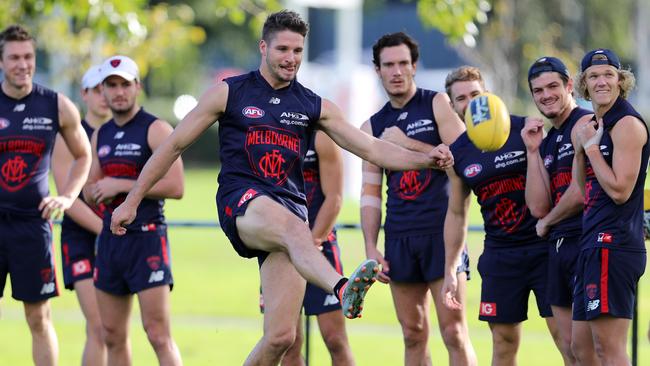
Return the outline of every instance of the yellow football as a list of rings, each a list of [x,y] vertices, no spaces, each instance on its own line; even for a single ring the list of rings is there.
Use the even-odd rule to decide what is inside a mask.
[[[468,105],[465,114],[465,120],[468,137],[477,148],[486,151],[495,151],[499,149],[504,145],[508,138],[510,133],[510,115],[503,101],[496,95],[489,93],[482,93],[471,100]]]

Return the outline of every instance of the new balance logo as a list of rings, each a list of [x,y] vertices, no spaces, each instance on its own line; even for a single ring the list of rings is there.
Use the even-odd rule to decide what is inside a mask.
[[[47,283],[43,284],[43,286],[40,292],[41,295],[54,293],[53,292],[55,291],[55,286],[54,282],[49,282],[51,283]]]
[[[124,136],[125,132],[123,131],[119,131],[114,135],[114,139],[120,139]]]
[[[587,311],[592,311],[596,310],[599,306],[600,300],[592,300],[588,302],[587,307]]]
[[[150,283],[159,282],[163,280],[164,278],[164,272],[161,270],[157,270],[159,271],[152,271],[148,282]]]
[[[270,104],[272,104],[276,105],[280,104],[281,100],[279,98],[275,97],[271,97],[271,99],[269,101]]]
[[[16,104],[13,110],[13,112],[23,112],[25,109],[25,104]]]
[[[335,305],[339,303],[339,301],[336,297],[336,296],[332,294],[328,294],[325,298],[323,305],[324,306],[326,306]]]

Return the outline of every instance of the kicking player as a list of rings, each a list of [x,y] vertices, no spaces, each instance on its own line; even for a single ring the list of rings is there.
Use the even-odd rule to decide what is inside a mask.
[[[104,203],[108,213],[104,215],[103,228],[97,239],[97,253],[94,271],[94,281],[109,365],[127,365],[131,363],[131,354],[128,336],[130,314],[134,293],[139,299],[143,327],[161,365],[178,365],[182,363],[179,351],[171,335],[169,313],[169,297],[173,282],[171,267],[171,257],[163,211],[164,199],[171,198],[180,199],[183,193],[183,171],[181,159],[175,159],[165,171],[163,179],[146,192],[145,197],[138,206],[136,218],[128,225],[129,233],[124,236],[115,236],[110,231],[110,212],[120,204],[132,188],[148,158],[172,132],[172,127],[166,122],[146,112],[136,101],[140,91],[139,71],[136,63],[126,56],[113,56],[104,61],[100,69],[104,97],[114,117],[96,130],[92,137],[93,162],[88,182],[84,190],[85,200],[96,207]]]
[[[582,218],[583,196],[571,173],[574,151],[571,141],[571,131],[578,121],[587,122],[592,116],[592,112],[578,107],[573,97],[573,82],[565,65],[560,59],[553,57],[541,57],[532,64],[528,72],[528,84],[537,109],[552,123],[548,134],[544,137],[544,121],[534,118],[529,118],[521,132],[527,150],[526,202],[533,216],[539,218],[536,225],[537,236],[548,239],[549,262],[547,294],[558,328],[558,346],[562,354],[565,365],[573,365],[577,362],[571,349],[571,342],[592,345],[591,332],[583,323],[583,329],[577,329],[573,331],[576,338],[572,340],[572,312],[575,268],[580,246],[579,241],[582,230]],[[583,364],[596,365],[598,361],[592,348],[588,354],[592,358],[583,360]]]
[[[102,228],[101,211],[93,211],[80,196],[65,213],[61,226],[61,248],[64,283],[66,289],[75,290],[82,312],[86,320],[86,340],[83,352],[82,365],[106,365],[106,350],[101,333],[102,329],[92,276],[95,260],[95,241]],[[86,108],[85,118],[81,122],[89,141],[94,131],[111,118],[111,113],[102,94],[99,65],[89,67],[83,77],[81,83],[81,96]],[[57,190],[62,189],[69,172],[73,159],[61,136],[57,135],[52,158],[52,171]]]
[[[441,291],[444,275],[444,250],[443,225],[448,199],[446,187],[449,182],[444,171],[431,169],[401,171],[385,170],[365,160],[362,167],[361,221],[367,257],[378,261],[383,268],[378,277],[381,283],[389,283],[398,319],[402,329],[405,351],[404,355],[405,365],[431,365],[431,355],[428,347],[430,296],[433,297],[441,335],[448,351],[451,365],[475,365],[477,361],[469,336],[465,313],[450,310],[443,305]],[[434,146],[449,145],[466,129],[450,106],[449,97],[444,93],[418,88],[414,80],[419,52],[417,43],[403,32],[383,35],[373,46],[373,60],[376,71],[389,98],[385,106],[362,125],[361,130],[415,151],[430,151]],[[385,258],[377,247],[378,235],[381,222],[382,176],[385,172],[387,185],[386,219],[384,224],[385,242]],[[465,251],[459,270],[459,298],[464,302],[466,281],[469,271],[469,259]]]
[[[57,217],[71,206],[86,180],[90,163],[90,147],[80,123],[79,112],[71,101],[63,95],[33,82],[36,65],[35,40],[26,29],[19,25],[11,25],[0,32],[0,68],[4,76],[0,90],[0,234],[0,296],[2,296],[7,277],[11,277],[12,297],[23,302],[26,318],[32,337],[32,352],[33,362],[38,365],[55,365],[58,359],[58,343],[51,319],[49,298],[59,295],[53,258],[51,217]],[[51,155],[57,133],[61,135],[72,156],[71,167],[56,196],[49,196],[48,177]]]
[[[277,364],[294,340],[305,288],[305,280],[335,295],[341,302],[346,316],[353,318],[359,315],[364,294],[376,276],[376,262],[367,260],[353,272],[349,282],[334,269],[315,246],[308,225],[302,166],[314,129],[322,129],[339,145],[365,159],[390,169],[416,169],[433,166],[446,167],[454,162],[447,149],[439,148],[425,154],[408,151],[392,144],[371,137],[347,123],[338,107],[303,87],[295,78],[301,63],[308,26],[295,12],[285,10],[270,15],[265,22],[259,46],[261,61],[259,70],[225,80],[208,90],[201,98],[198,104],[184,119],[171,136],[154,154],[141,173],[136,184],[120,208],[113,212],[111,230],[117,234],[125,234],[127,225],[134,219],[137,205],[152,185],[158,180],[177,157],[206,129],[219,119],[221,169],[218,182],[217,204],[221,226],[237,252],[244,257],[259,259],[262,287],[265,302],[264,335],[249,355],[246,364]]]
[[[594,111],[594,118],[586,123],[580,123],[574,128],[573,143],[575,148],[574,175],[585,196],[582,226],[581,248],[577,264],[573,317],[575,323],[585,323],[591,330],[597,355],[603,365],[626,365],[631,362],[627,354],[627,336],[635,298],[635,291],[646,264],[646,252],[643,230],[644,186],[650,151],[647,126],[641,116],[626,100],[635,83],[634,75],[628,70],[622,69],[618,56],[609,49],[597,49],[586,53],[581,62],[581,72],[576,78],[578,92],[586,99],[591,101]],[[575,354],[580,363],[588,350],[577,346]]]
[[[520,132],[524,125],[525,118],[511,115],[511,130],[509,138],[501,149],[491,152],[478,150],[464,133],[450,146],[455,162],[453,169],[447,170],[450,181],[450,197],[444,228],[446,258],[443,291],[445,305],[452,309],[461,311],[462,305],[457,296],[457,265],[460,260],[466,237],[470,189],[476,196],[483,216],[485,233],[484,248],[477,267],[482,279],[481,300],[478,319],[488,322],[492,334],[493,348],[492,365],[514,365],[521,338],[521,322],[527,319],[528,299],[531,290],[535,294],[539,314],[546,319],[552,334],[556,331],[551,309],[546,298],[548,251],[546,241],[538,237],[535,230],[536,220],[531,214],[525,202],[526,162],[525,148]],[[453,107],[459,116],[463,116],[472,94],[484,92],[483,83],[466,77],[470,75],[480,75],[478,69],[462,67],[449,74],[446,83],[451,90],[451,101],[458,100],[461,93],[465,96],[462,103],[454,103]],[[472,82],[463,84],[463,90],[455,91],[454,84],[459,80]]]

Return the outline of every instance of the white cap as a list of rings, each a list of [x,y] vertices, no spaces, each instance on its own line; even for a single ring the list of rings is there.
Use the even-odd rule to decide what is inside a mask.
[[[92,89],[102,82],[102,79],[100,71],[100,65],[93,65],[87,70],[82,79],[81,84],[82,89]]]
[[[112,75],[117,75],[129,81],[138,80],[139,78],[139,70],[137,64],[130,58],[125,56],[117,55],[118,56],[113,56],[104,61],[100,68],[101,80],[104,81],[108,77]]]

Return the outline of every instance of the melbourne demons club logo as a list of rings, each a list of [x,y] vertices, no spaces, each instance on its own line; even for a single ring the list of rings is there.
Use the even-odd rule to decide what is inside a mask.
[[[23,188],[30,180],[40,163],[42,159],[46,146],[45,142],[41,139],[27,136],[14,136],[0,139],[0,186],[5,190],[11,192],[16,192]]]
[[[148,265],[150,269],[154,271],[159,269],[160,268],[161,260],[160,256],[151,256],[146,259]]]
[[[506,197],[504,197],[496,203],[492,222],[503,228],[501,229],[508,233],[514,232],[521,223],[525,215],[526,205],[518,207],[517,203]]]
[[[587,163],[588,165],[586,169],[585,196],[584,194],[584,212],[586,213],[593,207],[596,200],[601,193],[594,187],[594,183],[598,184],[597,183],[597,179],[595,178],[595,174],[592,167]]]
[[[245,117],[256,119],[263,117],[265,115],[265,111],[257,107],[253,106],[248,106],[243,108],[242,113]]]
[[[276,185],[283,185],[288,178],[300,154],[300,140],[297,134],[292,131],[266,125],[252,126],[247,131],[245,148],[248,155],[250,165],[253,172],[257,175],[271,181]]]
[[[306,195],[307,207],[310,207],[319,186],[320,181],[319,172],[315,169],[305,169],[303,173],[304,180],[305,184]]]
[[[398,172],[392,172],[390,177],[391,185],[400,199],[405,200],[414,200],[418,198],[430,184],[431,178],[431,170],[427,169],[422,170],[413,170]]]
[[[592,300],[596,298],[598,294],[598,286],[595,284],[587,284],[585,288],[585,292],[587,296],[590,300]]]

